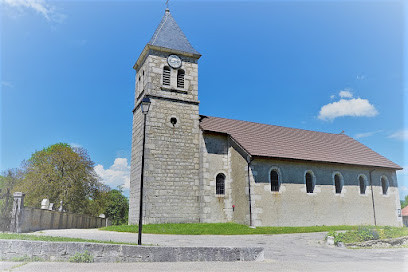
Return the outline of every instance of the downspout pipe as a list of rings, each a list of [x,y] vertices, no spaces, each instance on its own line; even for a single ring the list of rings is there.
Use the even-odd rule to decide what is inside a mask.
[[[252,216],[252,208],[251,191],[250,173],[250,167],[252,160],[252,158],[249,154],[247,157],[247,170],[248,184],[248,188],[249,212],[249,218],[250,224],[249,224],[251,228],[254,228]]]
[[[372,199],[373,213],[374,221],[374,225],[377,226],[376,218],[375,205],[373,190],[373,184],[372,173],[379,168],[375,168],[369,171],[370,180],[371,192]]]

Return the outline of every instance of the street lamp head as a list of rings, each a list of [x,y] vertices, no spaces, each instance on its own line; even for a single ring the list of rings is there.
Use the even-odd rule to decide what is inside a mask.
[[[141,107],[142,113],[146,115],[148,113],[150,106],[151,102],[149,98],[148,97],[144,97],[141,102]]]

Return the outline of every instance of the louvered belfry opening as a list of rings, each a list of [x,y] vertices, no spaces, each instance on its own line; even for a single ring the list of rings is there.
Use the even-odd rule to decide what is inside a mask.
[[[360,189],[360,194],[365,194],[366,190],[366,186],[364,178],[361,176],[359,177]]]
[[[382,191],[383,195],[386,195],[388,190],[388,184],[387,180],[383,177],[381,177],[381,181]]]
[[[170,72],[171,72],[169,67],[167,66],[166,65],[163,69],[163,85],[168,85],[169,87],[170,83]]]
[[[314,190],[313,185],[313,178],[311,174],[312,173],[306,173],[306,177],[305,175],[306,181],[306,189],[307,193],[313,193]]]
[[[279,176],[277,171],[276,170],[272,170],[270,174],[271,186],[271,191],[275,191],[278,192],[279,190]]]
[[[216,194],[219,195],[224,195],[225,193],[225,175],[221,173],[216,176]]]
[[[342,188],[340,176],[341,175],[337,174],[334,176],[335,182],[335,190],[336,194],[341,194]]]
[[[184,81],[185,71],[180,69],[179,71],[178,69],[177,76],[177,87],[180,88],[184,88]]]

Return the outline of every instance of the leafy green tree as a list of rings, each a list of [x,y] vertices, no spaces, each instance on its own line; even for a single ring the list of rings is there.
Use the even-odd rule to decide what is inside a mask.
[[[40,207],[42,199],[47,198],[58,207],[61,200],[63,202],[63,209],[69,212],[80,213],[87,213],[92,212],[93,215],[97,215],[97,209],[94,207],[90,207],[90,204],[97,200],[101,196],[103,191],[108,191],[107,187],[102,184],[98,181],[98,177],[94,170],[94,163],[90,158],[85,149],[73,147],[65,143],[57,143],[32,154],[29,160],[23,162],[23,177],[17,184],[14,191],[20,191],[26,194],[25,202],[27,206],[36,207]]]
[[[0,189],[4,191],[5,191],[8,189],[12,190],[20,179],[22,178],[22,174],[20,169],[9,169],[5,171],[0,176]]]
[[[400,200],[401,204],[401,208],[403,208],[407,206],[408,206],[408,195],[406,195],[404,200]]]
[[[21,171],[18,169],[9,169],[4,171],[0,177],[0,230],[6,231],[9,230],[11,215],[10,215],[12,208],[13,202],[12,191],[17,182],[21,179]]]
[[[106,208],[110,191],[110,187],[106,185],[102,184],[100,184],[99,188],[93,194],[92,198],[89,199],[84,213],[87,214],[98,216],[105,213]]]
[[[111,221],[113,225],[116,225],[127,224],[128,220],[128,214],[129,206],[128,199],[122,194],[122,190],[120,187],[117,189],[111,190],[108,194],[106,210],[105,209],[105,214]]]

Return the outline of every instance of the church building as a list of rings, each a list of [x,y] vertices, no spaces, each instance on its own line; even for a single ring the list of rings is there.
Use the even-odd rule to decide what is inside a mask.
[[[198,95],[198,63],[201,56],[192,46],[167,8],[164,15],[151,39],[144,48],[134,66],[136,73],[135,104],[133,115],[129,224],[138,224],[142,163],[143,137],[145,133],[143,193],[143,224],[165,223],[232,222],[254,226],[302,226],[325,225],[383,225],[402,226],[402,221],[396,173],[401,167],[345,134],[334,134],[200,115]],[[148,97],[152,103],[146,116],[142,111],[141,101]]]

